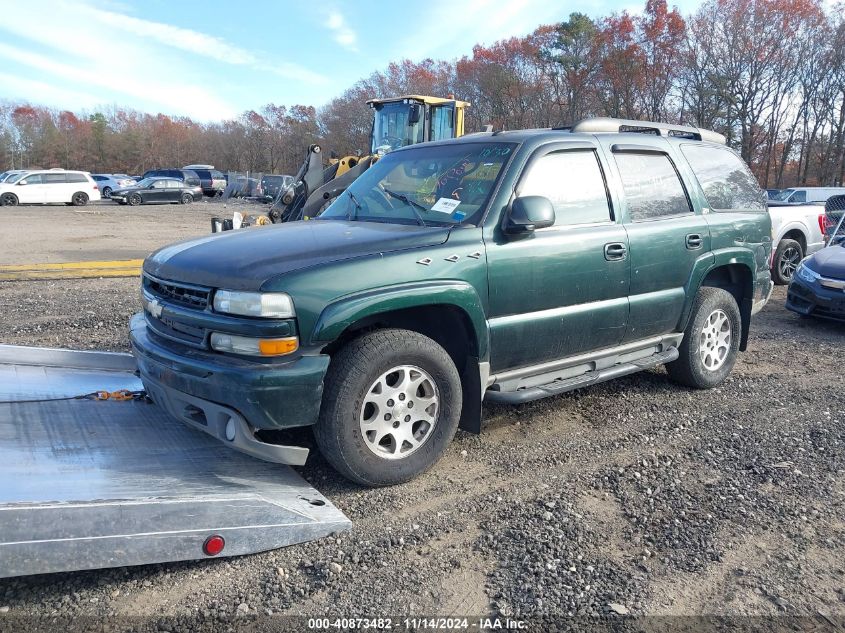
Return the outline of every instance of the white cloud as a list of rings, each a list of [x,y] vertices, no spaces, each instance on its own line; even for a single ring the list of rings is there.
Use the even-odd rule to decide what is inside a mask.
[[[57,103],[67,108],[78,109],[90,109],[100,104],[103,100],[87,92],[64,89],[46,82],[15,76],[5,72],[0,72],[0,83],[6,96],[21,97],[32,103]]]
[[[333,10],[329,12],[326,23],[326,27],[333,32],[335,41],[342,46],[352,51],[357,51],[357,33],[347,24],[343,15],[338,10]]]
[[[252,52],[228,43],[217,37],[164,23],[142,19],[115,12],[82,5],[79,10],[107,27],[118,29],[122,32],[136,35],[170,47],[179,49],[205,57],[236,65],[252,65],[258,61]]]

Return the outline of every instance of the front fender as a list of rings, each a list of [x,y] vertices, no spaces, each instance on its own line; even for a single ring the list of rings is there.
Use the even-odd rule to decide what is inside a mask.
[[[311,345],[316,346],[334,341],[351,325],[362,319],[383,313],[421,306],[443,305],[456,307],[465,313],[472,327],[480,360],[486,360],[489,356],[489,340],[483,304],[474,287],[466,282],[445,280],[410,283],[368,290],[343,297],[331,303],[323,309],[315,325],[310,338]]]

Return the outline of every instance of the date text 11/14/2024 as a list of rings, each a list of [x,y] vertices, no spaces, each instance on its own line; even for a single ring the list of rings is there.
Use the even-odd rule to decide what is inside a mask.
[[[401,629],[417,631],[426,630],[456,631],[461,630],[492,631],[503,630],[528,630],[529,626],[526,621],[507,618],[481,617],[477,618],[461,617],[426,617],[382,618],[375,617],[371,618],[308,618],[308,628],[312,630],[384,630]]]

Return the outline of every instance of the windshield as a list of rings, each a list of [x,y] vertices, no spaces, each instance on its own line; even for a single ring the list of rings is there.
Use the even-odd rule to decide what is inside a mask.
[[[154,182],[160,179],[156,177],[148,177],[144,178],[131,186],[142,187],[148,187]]]
[[[453,143],[433,146],[423,145],[417,148],[387,155],[365,172],[318,217],[322,219],[338,219],[437,226],[455,225],[463,223],[473,224],[479,221],[496,183],[515,147],[513,143]]]
[[[7,177],[4,182],[6,183],[13,184],[23,178],[28,172],[24,172],[22,173],[18,173],[12,174]]]
[[[784,201],[796,190],[792,189],[786,189],[778,192],[771,196],[771,200]]]
[[[384,104],[376,110],[373,124],[372,153],[382,153],[400,148],[405,146],[423,142],[423,116],[416,124],[408,125],[410,105],[400,102]]]

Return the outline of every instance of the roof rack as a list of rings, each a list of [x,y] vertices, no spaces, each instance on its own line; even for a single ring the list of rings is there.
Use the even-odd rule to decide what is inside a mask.
[[[725,136],[713,131],[690,126],[676,125],[658,122],[631,120],[603,117],[598,117],[581,120],[570,129],[574,133],[599,133],[603,132],[626,133],[635,133],[684,138],[692,140],[705,141],[722,144],[726,144]]]

